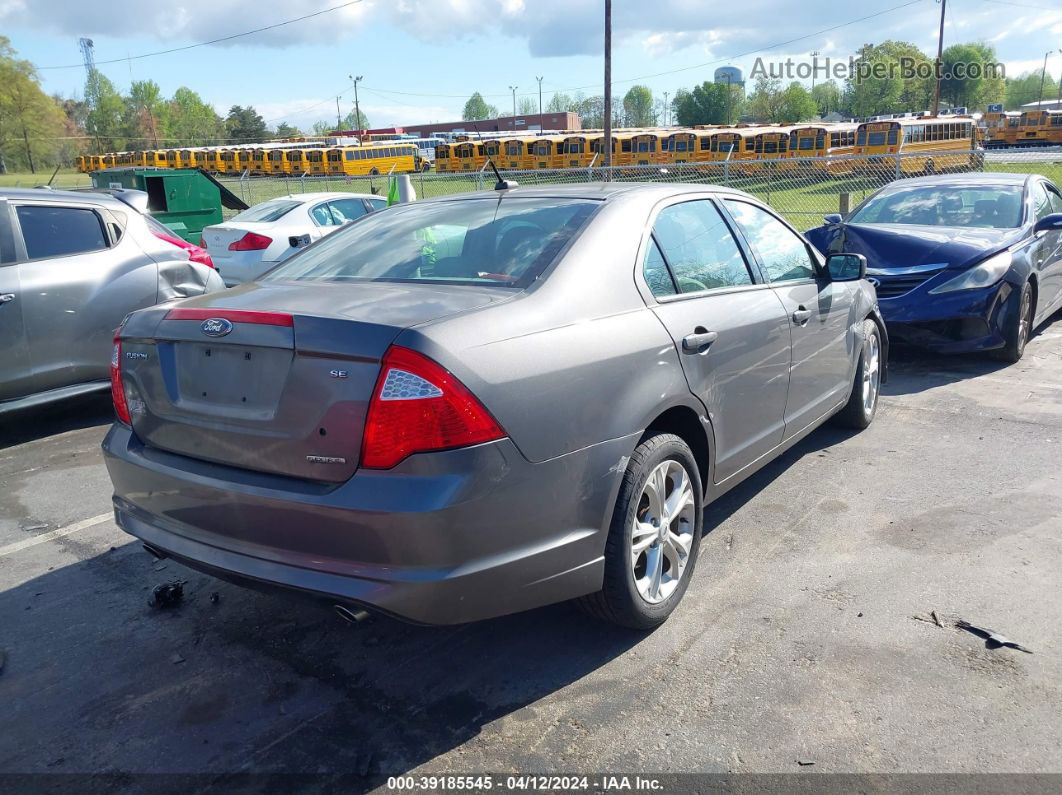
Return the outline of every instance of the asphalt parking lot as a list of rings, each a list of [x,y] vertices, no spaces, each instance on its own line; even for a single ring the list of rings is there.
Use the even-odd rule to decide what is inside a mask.
[[[380,617],[348,626],[324,606],[244,590],[151,558],[110,522],[110,486],[98,449],[111,413],[107,395],[4,421],[0,431],[0,635],[1,773],[112,773],[200,773],[208,783],[253,772],[365,775],[362,788],[382,785],[388,775],[429,772],[1062,772],[1062,323],[1058,317],[1032,340],[1021,363],[1007,367],[979,358],[939,358],[899,351],[874,426],[859,435],[826,427],[709,508],[702,558],[687,599],[670,621],[650,635],[615,630],[563,605],[478,624],[446,628],[413,627]],[[184,603],[167,612],[147,606],[151,587],[174,578],[187,579]],[[959,618],[1002,633],[1034,652],[986,648],[986,641],[953,626]]]

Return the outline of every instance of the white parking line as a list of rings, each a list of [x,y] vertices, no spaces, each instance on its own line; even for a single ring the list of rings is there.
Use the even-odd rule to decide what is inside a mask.
[[[0,547],[0,557],[4,557],[14,553],[61,537],[66,536],[113,519],[113,513],[110,512],[86,519],[56,530],[34,536],[30,538]]]

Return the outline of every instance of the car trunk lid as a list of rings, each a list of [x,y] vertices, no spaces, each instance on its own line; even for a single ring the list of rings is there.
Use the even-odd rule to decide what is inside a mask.
[[[351,284],[301,284],[251,285],[133,314],[122,329],[122,369],[135,433],[148,446],[222,464],[314,480],[340,482],[349,478],[357,468],[365,418],[384,352],[402,329],[504,299],[509,290],[371,283]]]

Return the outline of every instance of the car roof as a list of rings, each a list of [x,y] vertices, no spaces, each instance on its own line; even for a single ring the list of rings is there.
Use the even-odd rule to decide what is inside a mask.
[[[344,192],[309,192],[305,193],[286,194],[268,199],[258,203],[259,204],[265,203],[265,201],[286,200],[292,200],[302,202],[308,202],[341,198],[380,199],[386,199],[386,196],[382,196],[367,194]]]
[[[517,187],[499,191],[490,190],[439,197],[428,200],[434,202],[455,201],[501,195],[505,197],[607,200],[617,197],[645,197],[659,200],[686,194],[710,192],[744,197],[760,201],[747,193],[723,186],[709,184],[687,183],[640,182],[636,183],[620,182],[590,182],[576,184],[549,186]]]
[[[943,185],[962,186],[997,186],[1002,185],[1023,186],[1028,180],[1040,175],[1024,173],[989,172],[969,172],[971,173],[930,175],[898,180],[889,183],[886,188],[898,186]]]
[[[128,205],[107,192],[89,189],[83,190],[56,190],[43,187],[38,188],[0,188],[0,199],[19,200],[55,200],[85,202],[89,201],[115,207],[128,209]]]

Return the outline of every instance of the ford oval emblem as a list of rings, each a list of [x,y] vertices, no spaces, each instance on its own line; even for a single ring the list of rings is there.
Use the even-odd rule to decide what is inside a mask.
[[[880,285],[880,280],[871,276],[867,280],[870,284],[876,288]]]
[[[203,321],[201,325],[201,330],[205,335],[213,337],[221,337],[230,333],[233,329],[233,325],[227,318],[209,318]]]

